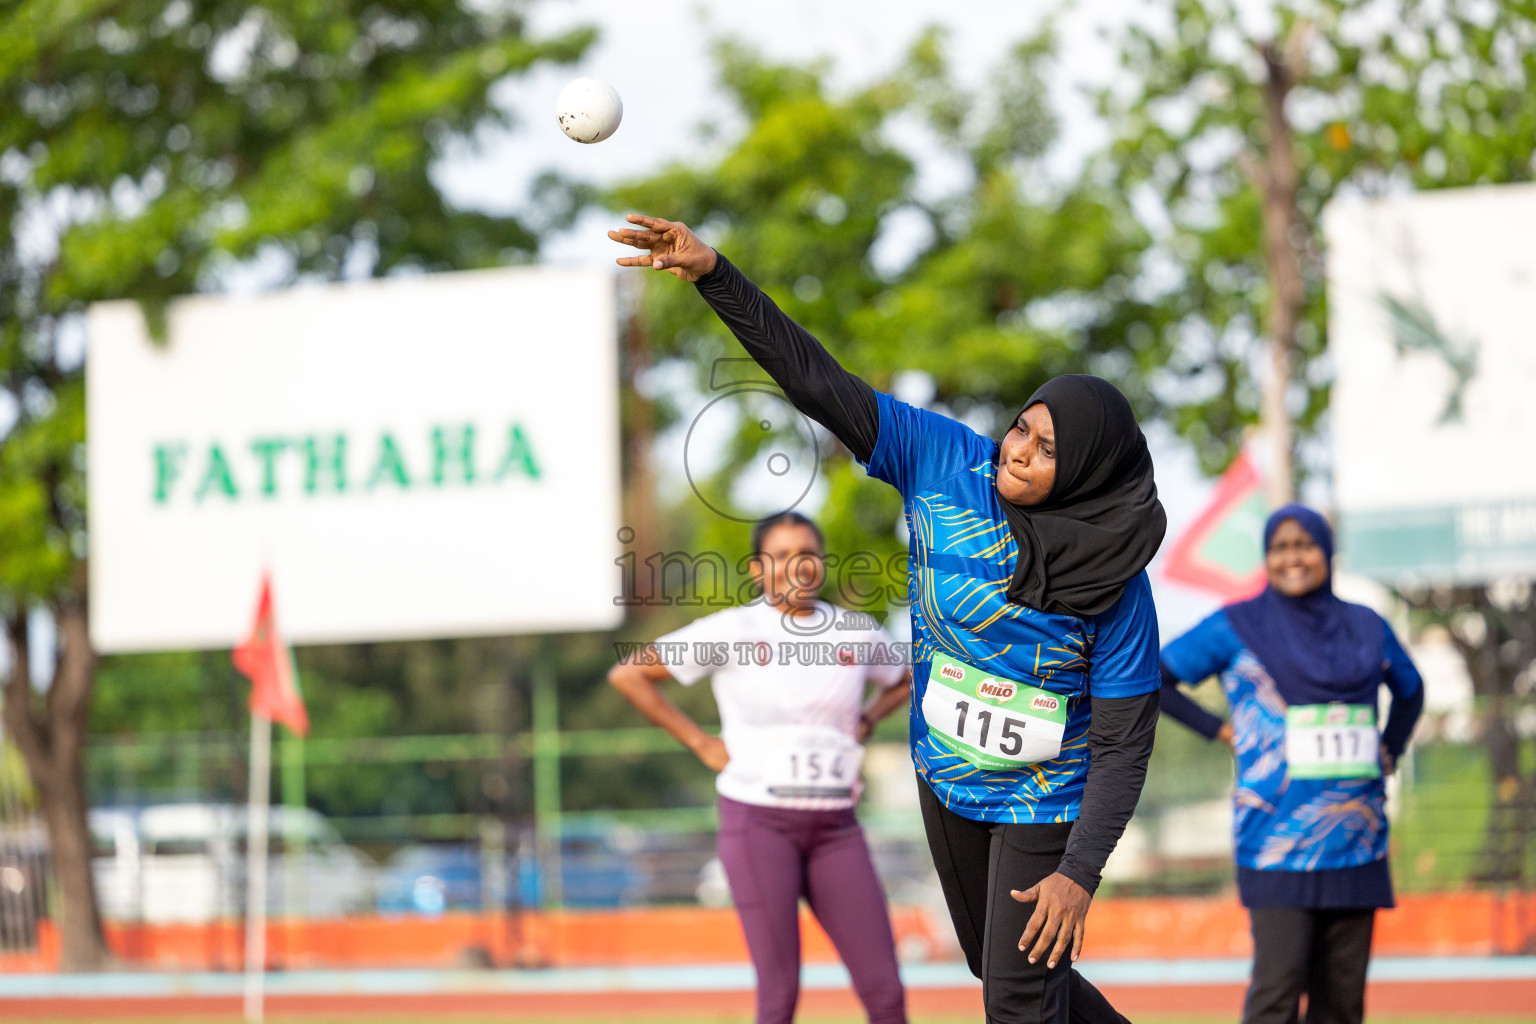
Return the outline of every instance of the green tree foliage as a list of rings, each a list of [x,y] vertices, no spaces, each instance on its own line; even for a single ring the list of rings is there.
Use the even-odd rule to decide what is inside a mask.
[[[1334,0],[1304,0],[1266,5],[1262,11],[1226,0],[1179,0],[1166,6],[1172,25],[1129,28],[1121,41],[1121,64],[1128,87],[1105,90],[1099,103],[1114,132],[1113,146],[1089,176],[1145,199],[1158,244],[1126,316],[1131,338],[1148,339],[1143,366],[1161,369],[1153,386],[1178,432],[1195,446],[1208,472],[1226,466],[1258,412],[1261,334],[1275,296],[1265,271],[1263,172],[1270,158],[1265,105],[1275,57],[1294,65],[1285,100],[1297,178],[1291,246],[1299,263],[1304,291],[1302,320],[1294,337],[1294,379],[1288,404],[1304,435],[1317,429],[1328,399],[1322,242],[1318,226],[1323,209],[1335,196],[1531,180],[1536,171],[1536,71],[1530,56],[1536,46],[1536,9],[1530,3],[1402,0],[1363,4]]]
[[[126,297],[140,300],[157,331],[170,296],[220,287],[234,269],[255,260],[267,279],[327,278],[474,267],[531,257],[547,216],[498,217],[452,208],[437,189],[430,170],[446,149],[507,118],[488,98],[493,83],[541,64],[573,61],[593,39],[589,30],[541,41],[525,35],[518,5],[440,0],[337,0],[333,2],[214,0],[20,0],[0,8],[0,534],[0,602],[13,652],[25,654],[25,621],[33,608],[46,608],[59,623],[65,654],[44,706],[34,711],[24,672],[13,672],[6,703],[7,725],[39,786],[64,890],[65,964],[93,967],[101,956],[85,853],[78,747],[89,713],[93,665],[85,635],[85,523],[81,449],[84,431],[80,312],[91,301]]]

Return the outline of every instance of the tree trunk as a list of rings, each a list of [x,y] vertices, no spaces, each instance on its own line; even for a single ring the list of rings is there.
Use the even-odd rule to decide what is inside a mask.
[[[618,539],[628,548],[623,557],[629,560],[621,576],[621,595],[615,595],[626,607],[626,617],[639,618],[653,614],[657,606],[656,595],[652,591],[661,581],[641,578],[640,569],[652,554],[662,549],[656,505],[656,483],[652,460],[655,437],[655,418],[651,401],[639,392],[636,383],[652,365],[651,342],[642,307],[643,293],[637,289],[623,337],[622,404],[626,413],[624,458],[623,511],[627,519]]]
[[[5,726],[22,754],[39,797],[48,833],[52,863],[59,893],[62,969],[67,972],[100,970],[110,958],[103,933],[94,884],[84,782],[83,754],[95,660],[89,642],[84,604],[55,606],[53,613],[62,644],[53,679],[43,703],[43,717],[36,715],[30,684],[26,609],[19,610],[6,625],[14,665],[6,689],[4,708]]]
[[[1516,711],[1515,684],[1522,671],[1536,658],[1536,604],[1529,584],[1522,595],[1509,594],[1496,601],[1491,587],[1474,588],[1472,602],[1486,623],[1474,657],[1480,666],[1480,677],[1474,675],[1475,692],[1485,701],[1483,743],[1488,752],[1493,795],[1485,841],[1483,875],[1489,881],[1522,885],[1527,881],[1526,856],[1536,825],[1536,772],[1528,773],[1523,769],[1521,751],[1522,739],[1515,722]]]
[[[1525,853],[1528,834],[1526,810],[1530,795],[1530,785],[1522,776],[1520,761],[1520,738],[1507,711],[1505,698],[1501,695],[1489,700],[1489,710],[1484,717],[1483,744],[1487,748],[1494,792],[1484,847],[1484,864],[1481,873],[1487,881],[1514,883],[1523,882]]]
[[[1295,500],[1294,431],[1285,398],[1291,379],[1296,333],[1304,308],[1305,296],[1296,233],[1305,229],[1297,210],[1298,178],[1292,131],[1285,109],[1286,98],[1301,73],[1301,46],[1305,37],[1305,25],[1298,25],[1283,54],[1273,42],[1259,47],[1267,71],[1265,83],[1265,150],[1262,163],[1253,170],[1262,195],[1266,274],[1270,290],[1266,319],[1266,343],[1269,371],[1262,383],[1260,418],[1262,430],[1272,452],[1266,486],[1269,502],[1274,507]]]
[[[1489,586],[1469,586],[1405,596],[1411,607],[1430,612],[1446,627],[1466,666],[1471,681],[1481,727],[1481,744],[1487,752],[1492,790],[1481,859],[1473,874],[1476,880],[1496,884],[1523,884],[1526,879],[1526,851],[1536,835],[1536,772],[1524,771],[1521,754],[1522,739],[1515,723],[1515,682],[1536,657],[1536,588],[1527,586],[1523,593],[1495,600]]]

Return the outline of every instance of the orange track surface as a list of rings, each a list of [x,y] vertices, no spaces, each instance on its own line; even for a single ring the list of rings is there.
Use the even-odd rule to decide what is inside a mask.
[[[369,916],[327,921],[275,921],[269,928],[269,966],[273,969],[451,967],[474,963],[570,967],[742,963],[749,957],[733,910],[680,907],[608,911],[533,912],[503,917],[462,913],[433,919]],[[1480,956],[1536,952],[1536,894],[1465,893],[1401,896],[1399,907],[1378,916],[1374,946],[1375,956]],[[1088,921],[1089,952],[1094,959],[1246,957],[1251,954],[1246,913],[1232,898],[1109,899],[1095,905]],[[109,943],[124,964],[152,969],[235,970],[243,964],[243,928],[237,920],[194,925],[109,925]],[[948,924],[915,907],[892,907],[892,922],[903,949],[926,948],[932,957],[945,955]],[[0,956],[0,973],[57,970],[57,934],[43,921],[37,953]],[[836,954],[824,933],[807,914],[801,918],[806,962],[835,962]]]
[[[488,994],[454,993],[400,996],[273,996],[266,1001],[269,1014],[325,1016],[349,1019],[420,1015],[436,1018],[481,1015],[680,1020],[695,1016],[751,1013],[752,997],[750,992],[542,994]],[[1480,1017],[1536,1016],[1536,980],[1486,982],[1397,982],[1370,985],[1367,1000],[1371,1013],[1454,1017],[1474,1022]],[[239,1015],[241,1005],[236,997],[49,999],[7,1000],[3,1003],[7,1020],[147,1018],[164,1019]],[[1119,1010],[1131,1016],[1149,1013],[1229,1014],[1237,1018],[1244,988],[1235,984],[1195,986],[1105,986],[1103,991]],[[909,1009],[916,1015],[982,1015],[977,990],[920,989],[909,992]],[[856,1014],[860,1008],[852,994],[845,991],[811,991],[802,995],[801,1010],[813,1014]]]

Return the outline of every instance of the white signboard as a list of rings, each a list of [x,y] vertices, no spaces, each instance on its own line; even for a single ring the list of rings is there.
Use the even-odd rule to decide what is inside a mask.
[[[90,309],[87,378],[92,639],[104,651],[227,647],[250,629],[263,568],[271,571],[279,626],[296,643],[343,642],[608,628],[618,624],[619,482],[614,281],[608,273],[514,268],[306,288],[252,298],[194,297],[172,304],[166,344],[152,342],[135,303],[105,303]]]
[[[1330,404],[1334,445],[1334,482],[1341,527],[1340,548],[1351,570],[1391,581],[1414,579],[1465,582],[1536,573],[1536,186],[1520,185],[1429,192],[1373,201],[1341,201],[1329,209],[1325,223],[1329,252],[1329,344],[1337,375]]]

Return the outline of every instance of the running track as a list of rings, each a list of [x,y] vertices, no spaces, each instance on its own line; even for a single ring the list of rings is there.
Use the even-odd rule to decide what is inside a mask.
[[[268,977],[268,1008],[271,1013],[367,1018],[420,1014],[435,1017],[487,1014],[671,1019],[751,1011],[752,973],[746,965],[529,971],[326,971],[273,974]],[[157,1019],[239,1014],[241,979],[237,973],[38,975],[0,976],[0,1019],[148,1017]],[[1480,1016],[1527,1017],[1536,1022],[1536,957],[1502,958],[1382,958],[1372,964],[1368,1004],[1373,1013],[1454,1017],[1474,1021]],[[1085,962],[1083,970],[1125,1013],[1233,1013],[1239,1010],[1249,965],[1243,960]],[[921,1014],[980,1014],[979,986],[959,964],[918,964],[904,967],[911,1008]],[[857,1013],[845,972],[837,965],[808,965],[804,971],[802,1009],[811,1013]]]

